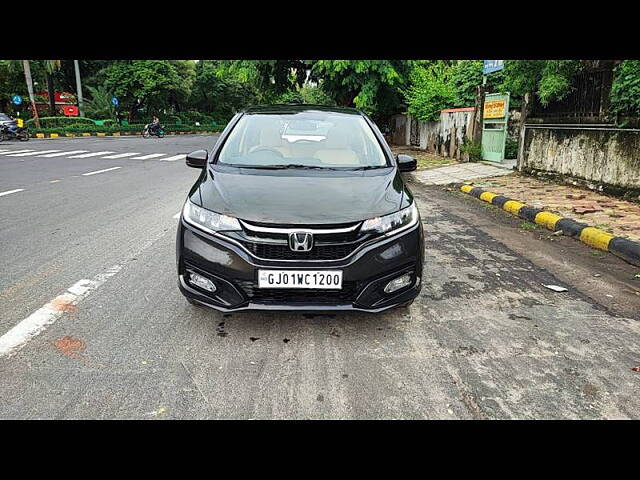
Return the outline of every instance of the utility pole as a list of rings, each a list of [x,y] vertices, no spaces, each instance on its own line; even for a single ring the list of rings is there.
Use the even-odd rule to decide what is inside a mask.
[[[40,124],[37,109],[35,103],[35,97],[34,95],[32,77],[30,67],[29,60],[23,60],[23,67],[27,84],[30,100],[33,111],[34,118],[37,128],[40,128]]]
[[[77,91],[79,110],[80,117],[84,117],[83,101],[83,97],[81,83],[80,75],[79,64],[78,60],[74,60],[75,74],[77,87]]]

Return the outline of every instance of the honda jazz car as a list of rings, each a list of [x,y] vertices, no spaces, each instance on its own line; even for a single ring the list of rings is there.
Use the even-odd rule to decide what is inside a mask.
[[[416,203],[399,172],[416,170],[416,160],[406,154],[394,157],[377,126],[363,113],[355,109],[302,105],[276,105],[250,108],[236,115],[227,126],[210,152],[201,149],[186,156],[186,165],[202,170],[183,207],[177,233],[177,264],[179,289],[189,302],[227,312],[251,309],[313,311],[353,310],[375,312],[410,304],[420,292],[424,251],[423,229]]]

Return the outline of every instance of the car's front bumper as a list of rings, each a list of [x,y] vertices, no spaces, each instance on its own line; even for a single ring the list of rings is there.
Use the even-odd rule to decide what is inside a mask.
[[[403,232],[380,239],[374,243],[365,245],[345,259],[321,261],[287,261],[258,259],[237,243],[222,235],[212,235],[201,231],[186,223],[181,219],[177,234],[177,252],[178,286],[183,295],[199,303],[224,312],[251,310],[331,311],[344,310],[379,312],[410,302],[418,295],[421,289],[424,244],[423,229],[420,223]],[[337,291],[298,289],[257,289],[258,269],[284,269],[343,270],[343,288]],[[216,293],[209,293],[188,283],[187,271],[193,271],[210,279],[217,285]],[[387,294],[382,290],[388,282],[405,273],[411,273],[412,283],[399,291]]]

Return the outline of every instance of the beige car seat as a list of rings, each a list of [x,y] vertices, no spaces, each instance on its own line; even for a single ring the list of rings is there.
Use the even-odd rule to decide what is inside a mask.
[[[324,164],[355,166],[359,165],[359,158],[355,151],[349,148],[349,136],[347,131],[340,125],[335,125],[328,131],[326,140],[324,144],[324,148],[317,150],[314,156]]]
[[[287,146],[287,142],[282,139],[279,127],[278,125],[271,122],[264,124],[260,130],[259,145],[252,147],[248,153],[251,153],[262,148],[266,148],[278,151],[284,155],[282,156],[289,157],[289,150]]]

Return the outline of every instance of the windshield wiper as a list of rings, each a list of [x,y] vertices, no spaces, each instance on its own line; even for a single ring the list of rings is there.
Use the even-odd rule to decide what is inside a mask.
[[[368,170],[373,169],[388,168],[388,166],[377,166],[367,165],[369,166],[364,166],[351,168],[348,170]]]
[[[332,167],[325,167],[310,165],[295,164],[273,165],[253,165],[235,164],[230,165],[234,167],[244,168],[267,169],[313,169],[332,170],[336,169]]]

